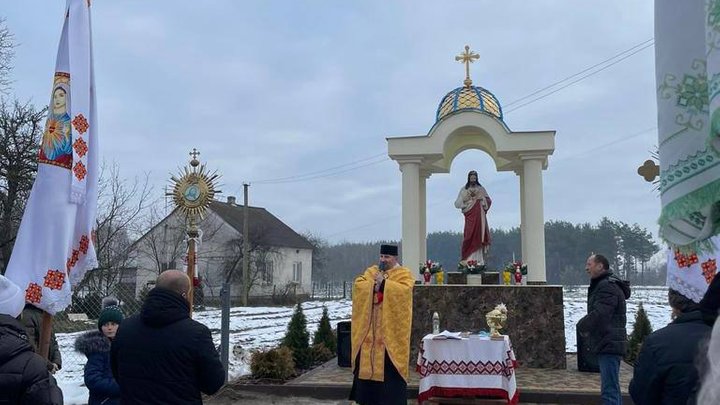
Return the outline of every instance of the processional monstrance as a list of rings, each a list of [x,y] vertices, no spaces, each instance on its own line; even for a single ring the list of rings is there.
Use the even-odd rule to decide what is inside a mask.
[[[187,273],[191,283],[194,286],[196,258],[196,246],[201,233],[198,222],[204,218],[210,203],[214,200],[215,194],[222,193],[217,188],[217,181],[220,176],[216,171],[210,173],[205,164],[201,164],[197,157],[201,154],[194,148],[189,154],[192,158],[188,165],[181,169],[179,176],[171,176],[171,182],[174,189],[166,194],[172,197],[176,206],[185,216],[186,230],[188,247],[187,262]],[[192,313],[194,295],[194,287],[189,292],[188,299]]]

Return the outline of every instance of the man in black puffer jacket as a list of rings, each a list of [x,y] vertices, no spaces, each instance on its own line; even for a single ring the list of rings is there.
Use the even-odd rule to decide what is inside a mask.
[[[0,274],[0,405],[62,405],[63,401],[62,393],[47,368],[47,361],[37,354],[28,340],[24,326],[17,318],[20,314],[24,306],[24,293],[13,283]]]
[[[669,300],[673,313],[673,322],[667,326],[654,332],[644,340],[639,356],[634,368],[633,378],[629,387],[630,395],[636,405],[668,405],[694,403],[694,390],[699,380],[696,362],[701,343],[709,339],[712,328],[705,321],[699,305],[675,290],[669,289]]]
[[[148,293],[140,314],[124,320],[119,328],[111,348],[111,363],[113,375],[120,386],[122,405],[143,404],[202,404],[201,393],[213,394],[221,388],[225,380],[225,373],[214,345],[209,328],[189,317],[189,304],[186,299],[190,286],[190,281],[186,274],[177,270],[167,270],[158,277],[156,287]]]
[[[578,322],[577,329],[582,338],[589,347],[592,353],[596,354],[601,376],[601,393],[603,404],[608,405],[622,405],[622,398],[619,382],[619,372],[620,362],[627,349],[626,314],[626,301],[630,296],[630,288],[628,283],[620,279],[609,270],[609,262],[604,256],[596,254],[589,257],[586,263],[586,270],[591,277],[591,281],[588,293],[588,314]]]

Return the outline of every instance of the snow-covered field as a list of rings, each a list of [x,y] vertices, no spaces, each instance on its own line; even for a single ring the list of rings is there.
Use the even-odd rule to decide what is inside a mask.
[[[235,307],[231,309],[230,332],[230,348],[239,346],[247,352],[254,350],[278,345],[286,332],[287,325],[293,312],[294,307]],[[64,394],[66,404],[86,404],[89,392],[83,387],[83,370],[85,357],[73,351],[73,345],[76,338],[81,332],[56,335],[64,361],[63,368],[56,376]],[[654,331],[670,322],[670,311],[667,302],[667,287],[633,287],[631,297],[628,303],[628,332],[632,331],[632,325],[638,305],[641,301],[647,311]],[[564,288],[564,308],[567,351],[572,352],[576,351],[575,332],[575,324],[585,314],[587,286],[570,286]],[[308,329],[312,336],[316,329],[322,313],[323,306],[327,306],[332,326],[336,327],[337,322],[350,319],[351,302],[347,300],[321,302],[314,301],[301,304],[308,321]],[[216,346],[220,346],[220,332],[221,310],[209,310],[194,313],[193,318],[206,325],[211,329]],[[249,356],[234,356],[231,352],[230,359],[230,370],[231,378],[249,373],[249,366],[247,362]]]

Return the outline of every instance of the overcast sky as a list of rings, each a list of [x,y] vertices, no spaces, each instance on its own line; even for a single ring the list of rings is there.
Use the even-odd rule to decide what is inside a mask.
[[[464,67],[453,59],[467,43],[481,58],[470,68],[474,83],[493,92],[503,106],[653,38],[653,1],[372,1],[186,1],[94,0],[93,5],[95,68],[103,159],[119,164],[123,176],[130,178],[148,173],[159,199],[170,175],[185,163],[193,146],[201,151],[201,159],[222,174],[223,192],[242,200],[242,181],[251,181],[251,205],[263,206],[299,232],[311,231],[334,242],[401,238],[401,174],[396,163],[386,159],[386,137],[427,134],[433,124],[438,103],[448,91],[463,84]],[[544,174],[545,219],[595,223],[604,216],[646,227],[656,236],[660,203],[651,186],[635,173],[657,143],[654,65],[654,50],[651,46],[596,74],[521,108],[506,107],[505,121],[511,130],[557,130],[555,151]],[[48,102],[65,0],[0,0],[0,12],[18,42],[13,75],[14,93],[41,106]],[[452,204],[470,169],[477,170],[494,203],[489,215],[490,226],[506,228],[519,225],[519,184],[514,173],[497,173],[490,157],[480,151],[465,151],[454,160],[451,173],[435,175],[428,182],[428,231],[462,230],[462,217]],[[291,177],[289,182],[270,184],[258,181]]]

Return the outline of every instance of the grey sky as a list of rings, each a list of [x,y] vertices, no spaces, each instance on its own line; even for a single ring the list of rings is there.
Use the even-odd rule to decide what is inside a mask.
[[[383,154],[388,136],[423,135],[432,127],[438,103],[447,92],[462,84],[464,68],[453,59],[467,43],[481,56],[470,71],[475,84],[493,91],[503,106],[653,37],[653,3],[649,1],[361,1],[181,1],[97,0],[93,2],[94,46],[102,157],[120,165],[123,176],[130,177],[149,172],[159,199],[170,173],[186,162],[189,150],[196,146],[209,166],[222,172],[223,192],[241,198],[242,182],[303,175]],[[656,112],[654,85],[654,48],[650,47],[595,75],[543,99],[508,113],[505,120],[511,130],[557,130],[556,150],[544,175],[546,219],[597,222],[602,216],[643,225],[655,234],[660,200],[635,172],[656,144]],[[400,238],[401,175],[396,163],[379,157],[320,174],[313,180],[251,186],[251,204],[265,207],[298,231],[313,231],[334,241]],[[15,93],[38,104],[47,104],[65,2],[41,0],[3,1],[0,10],[18,43],[13,76]],[[519,224],[519,187],[516,175],[495,172],[491,159],[481,151],[465,151],[455,160],[450,175],[434,175],[428,182],[428,230],[462,230],[462,217],[452,204],[469,170],[476,169],[494,202],[488,218],[492,227],[507,227]],[[362,167],[329,177],[325,175],[358,166]]]

